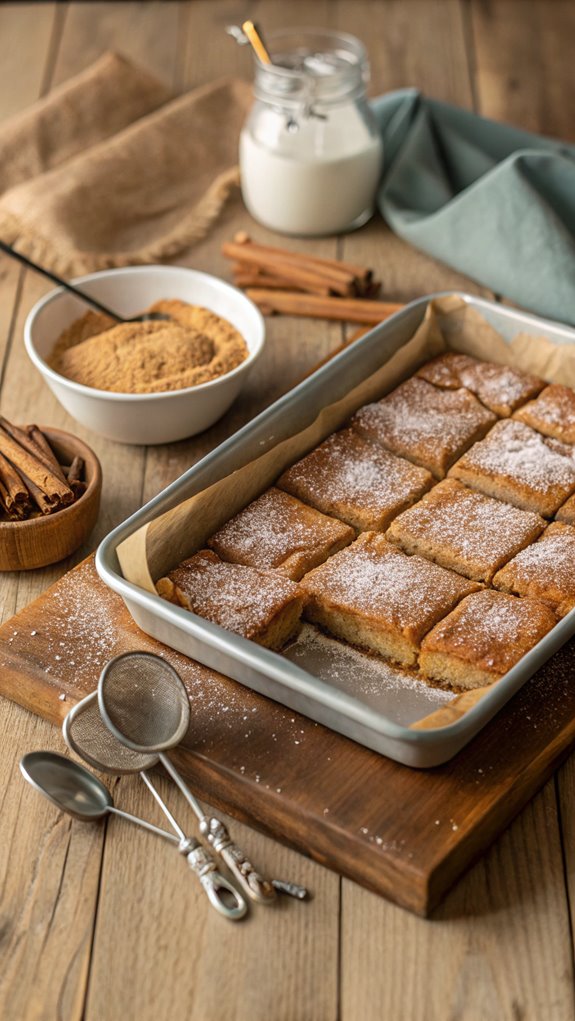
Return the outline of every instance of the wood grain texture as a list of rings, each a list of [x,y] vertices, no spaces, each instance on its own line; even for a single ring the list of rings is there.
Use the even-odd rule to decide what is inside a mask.
[[[412,770],[373,753],[165,647],[138,630],[121,600],[98,579],[90,558],[0,629],[0,692],[50,720],[60,722],[70,705],[96,687],[100,671],[109,658],[135,648],[159,651],[176,667],[188,689],[193,716],[187,736],[174,754],[182,770],[206,799],[302,850],[319,861],[417,913],[428,914],[463,871],[493,840],[565,757],[575,741],[575,691],[569,683],[573,641],[555,655],[475,739],[450,762],[432,770]]]

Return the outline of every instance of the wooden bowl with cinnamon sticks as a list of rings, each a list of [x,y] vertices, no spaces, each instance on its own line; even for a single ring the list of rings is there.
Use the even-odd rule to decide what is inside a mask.
[[[94,452],[81,440],[69,433],[52,427],[16,426],[0,416],[0,571],[24,570],[42,567],[65,558],[86,541],[98,517],[102,484],[102,476],[100,464]]]

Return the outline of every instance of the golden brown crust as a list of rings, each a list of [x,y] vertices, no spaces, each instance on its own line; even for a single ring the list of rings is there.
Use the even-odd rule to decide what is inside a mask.
[[[355,532],[350,526],[336,519],[325,515],[276,488],[271,488],[228,522],[208,540],[208,544],[222,559],[264,569],[274,569],[293,580],[298,580],[306,573],[355,539]]]
[[[468,596],[447,616],[435,626],[423,640],[419,660],[421,672],[431,679],[460,688],[476,687],[500,678],[525,655],[557,622],[555,615],[549,607],[532,598],[519,599],[504,593],[487,589]]]
[[[446,479],[435,486],[420,502],[397,517],[386,533],[386,538],[400,545],[407,553],[425,556],[439,564],[477,581],[490,581],[497,570],[521,549],[534,541],[545,528],[546,522],[538,515],[521,510],[467,488],[454,479]]]
[[[500,417],[509,417],[515,409],[534,397],[544,388],[546,382],[538,377],[518,371],[509,367],[479,360],[464,354],[453,352],[448,352],[428,362],[418,370],[417,376],[441,388],[453,389],[464,387],[470,391],[488,408]]]
[[[495,587],[519,596],[528,596],[537,598],[551,606],[559,616],[563,616],[575,607],[575,527],[555,521],[548,527],[539,540],[523,550],[495,575],[493,582]]]
[[[475,444],[449,471],[450,476],[479,491],[528,511],[550,518],[575,488],[575,459],[571,448],[553,439],[544,437],[525,424],[514,419],[507,419],[496,424],[484,439]]]
[[[262,571],[242,565],[225,563],[210,550],[202,550],[179,565],[164,578],[159,579],[156,586],[158,594],[196,614],[267,647],[278,649],[298,630],[303,603],[303,595],[299,586],[276,573]]]
[[[307,575],[301,583],[307,598],[305,613],[307,618],[320,624],[337,636],[408,665],[416,661],[418,647],[424,634],[464,596],[481,587],[420,557],[408,557],[379,533],[367,532],[361,534],[356,542]]]
[[[480,404],[466,389],[442,390],[419,378],[413,376],[380,401],[360,408],[351,421],[352,427],[364,437],[379,443],[391,451],[430,471],[437,478],[443,478],[451,465],[472,444],[482,437],[496,420],[495,416]]]
[[[514,414],[514,418],[521,420],[540,432],[566,443],[575,444],[575,391],[565,385],[553,384],[547,386],[536,399],[527,404]]]
[[[557,520],[570,524],[575,525],[575,495],[573,495],[560,507],[556,514]]]
[[[382,447],[363,438],[352,429],[345,429],[330,436],[309,454],[286,470],[277,482],[277,486],[326,514],[332,515],[359,530],[384,530],[397,514],[420,498],[432,484],[433,478],[428,471],[394,455]]]

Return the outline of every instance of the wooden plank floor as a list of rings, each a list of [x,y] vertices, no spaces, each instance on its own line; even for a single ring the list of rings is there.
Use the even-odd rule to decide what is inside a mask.
[[[262,868],[305,882],[315,893],[310,904],[283,903],[279,910],[260,910],[239,927],[224,924],[207,909],[181,864],[159,841],[123,826],[89,827],[63,817],[20,781],[16,763],[25,750],[63,745],[55,729],[4,701],[0,712],[2,827],[0,845],[0,1017],[9,1021],[181,1021],[378,1021],[389,1018],[410,1021],[562,1021],[574,1018],[572,911],[575,897],[575,766],[572,758],[449,897],[431,922],[419,920],[235,822],[238,837]],[[569,0],[291,0],[253,0],[248,12],[266,28],[312,23],[358,33],[369,43],[374,93],[411,84],[430,94],[533,129],[575,140],[572,42],[575,31],[575,5]],[[111,48],[120,49],[180,90],[225,74],[248,75],[248,57],[225,37],[224,27],[248,13],[241,0],[162,2],[0,4],[0,119],[14,114]],[[342,341],[339,325],[282,321],[270,324],[268,344],[247,391],[224,420],[200,438],[162,448],[127,448],[84,434],[102,460],[105,479],[102,512],[92,543],[275,397]],[[31,305],[46,289],[42,281],[0,261],[0,407],[6,416],[80,430],[67,417],[29,366],[22,344],[22,323]],[[369,227],[345,239],[309,243],[315,251],[373,262],[382,271],[388,296],[405,300],[441,286],[460,286],[462,279],[415,252],[407,275],[396,272],[403,243],[390,235],[383,247]],[[1,619],[24,606],[89,550],[84,549],[69,561],[45,570],[0,578]],[[213,233],[182,262],[226,275],[218,245],[248,219],[238,202],[231,202]],[[114,794],[127,810],[153,815],[146,793],[132,777],[114,784]]]

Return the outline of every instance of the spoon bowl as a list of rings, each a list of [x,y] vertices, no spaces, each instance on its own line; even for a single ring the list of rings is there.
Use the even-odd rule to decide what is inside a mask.
[[[90,821],[100,819],[109,813],[113,807],[113,799],[104,784],[95,776],[79,764],[64,756],[48,751],[38,751],[25,754],[20,763],[20,769],[26,780],[57,807],[78,819]]]

